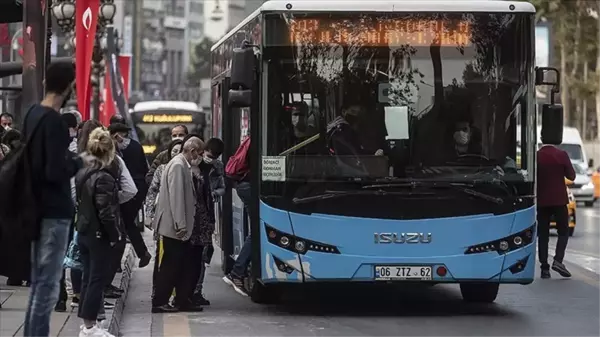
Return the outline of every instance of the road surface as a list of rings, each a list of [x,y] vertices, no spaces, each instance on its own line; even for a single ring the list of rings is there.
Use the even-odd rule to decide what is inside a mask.
[[[574,276],[569,281],[554,274],[551,280],[537,280],[529,286],[511,285],[502,286],[496,304],[476,305],[463,303],[457,286],[445,285],[426,288],[394,289],[350,288],[323,289],[313,294],[295,293],[280,305],[258,305],[239,295],[223,282],[220,266],[211,266],[206,281],[205,292],[212,305],[200,313],[150,314],[151,268],[134,271],[120,332],[124,337],[161,336],[387,336],[409,335],[438,336],[492,335],[503,336],[600,336],[599,311],[599,275],[566,261]],[[598,242],[598,232],[593,226],[598,223],[592,211],[588,222],[581,221],[577,236],[572,241],[572,245],[584,251],[594,251],[593,242]],[[587,231],[591,237],[583,236]]]

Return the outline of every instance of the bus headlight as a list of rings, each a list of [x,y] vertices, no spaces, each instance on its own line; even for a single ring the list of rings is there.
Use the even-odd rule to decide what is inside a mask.
[[[532,243],[535,235],[536,225],[534,225],[522,231],[500,239],[468,247],[464,254],[473,254],[489,252],[496,252],[501,255],[516,249],[519,249]]]
[[[267,235],[267,239],[270,243],[287,250],[300,254],[306,254],[307,251],[313,251],[323,253],[336,254],[340,254],[340,252],[336,246],[305,239],[278,230],[265,224],[265,228]]]

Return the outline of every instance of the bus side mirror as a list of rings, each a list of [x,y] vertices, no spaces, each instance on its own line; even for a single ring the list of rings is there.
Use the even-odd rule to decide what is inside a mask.
[[[550,103],[555,105],[555,94],[560,93],[560,73],[558,69],[551,67],[535,67],[535,86],[552,86],[550,93]]]
[[[253,47],[244,45],[242,48],[234,48],[232,58],[230,86],[228,102],[231,107],[248,107],[251,105],[252,95],[252,91],[255,81],[255,75],[256,59],[254,53]]]
[[[563,106],[559,104],[542,104],[542,115],[541,136],[541,140],[543,144],[547,144],[558,145],[562,143],[563,133]]]

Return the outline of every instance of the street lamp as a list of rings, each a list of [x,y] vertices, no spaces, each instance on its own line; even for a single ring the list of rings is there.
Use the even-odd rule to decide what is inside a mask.
[[[74,26],[75,6],[74,0],[54,0],[52,7],[51,6],[52,13],[57,20],[58,25],[64,32],[68,32],[73,30]]]
[[[90,79],[92,87],[92,104],[94,117],[97,117],[100,100],[100,88],[105,70],[104,50],[106,49],[106,26],[112,23],[116,13],[116,7],[113,0],[101,0],[98,12],[98,16],[92,60],[91,75]],[[76,49],[75,40],[75,15],[76,10],[75,4],[76,0],[53,0],[51,11],[61,29],[67,35],[73,51]]]

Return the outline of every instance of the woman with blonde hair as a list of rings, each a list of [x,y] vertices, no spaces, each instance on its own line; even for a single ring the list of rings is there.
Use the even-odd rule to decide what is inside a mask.
[[[118,176],[111,169],[114,165],[116,149],[109,132],[97,127],[90,133],[86,151],[90,165],[78,173],[75,178],[78,204],[78,213],[76,227],[78,233],[77,237],[83,269],[83,274],[78,314],[84,323],[81,328],[80,337],[112,337],[109,333],[97,326],[98,313],[103,301],[103,291],[110,273],[110,263],[106,263],[106,257],[111,255],[113,246],[122,239],[121,226],[121,219],[119,205],[119,189]]]

